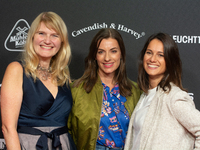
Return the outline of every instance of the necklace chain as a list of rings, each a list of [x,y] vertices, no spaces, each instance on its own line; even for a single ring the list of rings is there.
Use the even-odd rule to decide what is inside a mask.
[[[40,66],[42,65],[38,65],[37,70],[39,74],[39,75],[43,81],[47,81],[46,80],[51,78],[51,68],[49,67],[48,69],[43,67]]]

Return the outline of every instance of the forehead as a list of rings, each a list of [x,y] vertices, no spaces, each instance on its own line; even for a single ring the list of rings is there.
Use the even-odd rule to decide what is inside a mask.
[[[45,29],[53,31],[51,32],[56,32],[57,34],[57,32],[53,26],[51,24],[47,23],[41,22],[38,27],[37,31],[40,30]]]
[[[107,39],[102,39],[102,40],[99,45],[99,49],[101,47],[113,48],[111,47],[119,47],[118,41],[116,39],[112,38],[105,38]]]
[[[156,39],[153,39],[149,44],[147,47],[147,50],[150,50],[156,52],[164,52],[164,48],[163,44],[160,40]]]

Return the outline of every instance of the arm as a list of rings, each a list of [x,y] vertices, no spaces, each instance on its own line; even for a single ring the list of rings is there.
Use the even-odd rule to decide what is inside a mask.
[[[185,127],[195,138],[195,149],[200,149],[200,112],[196,109],[192,100],[186,92],[180,92],[176,94],[173,99],[174,99],[172,102],[172,110],[174,114],[174,115],[181,125]]]
[[[17,127],[18,119],[22,101],[22,97],[23,93],[22,91],[23,73],[23,69],[21,65],[17,62],[12,62],[14,63],[9,64],[7,68],[2,82],[1,93],[1,106],[2,126],[2,130],[6,144],[8,150],[13,150],[13,149],[17,150],[21,150],[19,139],[17,131]]]

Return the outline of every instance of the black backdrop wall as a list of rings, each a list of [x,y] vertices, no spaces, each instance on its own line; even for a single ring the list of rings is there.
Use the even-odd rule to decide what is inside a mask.
[[[200,38],[199,28],[200,20],[200,0],[195,0],[191,1],[187,0],[128,0],[124,1],[118,0],[109,0],[105,1],[85,0],[84,1],[78,0],[36,0],[32,1],[22,0],[2,0],[0,3],[0,14],[1,22],[0,29],[1,33],[0,40],[0,86],[6,68],[9,63],[17,59],[23,50],[22,45],[24,44],[27,32],[32,22],[38,14],[44,11],[54,11],[62,17],[68,27],[69,37],[73,57],[70,66],[71,75],[74,79],[78,78],[82,75],[84,68],[84,59],[87,55],[90,43],[93,37],[101,27],[111,27],[117,29],[121,34],[124,40],[127,52],[127,69],[129,78],[136,81],[137,77],[137,57],[147,37],[156,32],[165,32],[171,35],[178,45],[182,61],[183,61],[183,86],[188,89],[190,94],[194,99],[197,108],[200,109],[200,96],[199,87],[200,81],[199,76],[200,72],[199,67],[199,62],[200,54],[199,50]]]

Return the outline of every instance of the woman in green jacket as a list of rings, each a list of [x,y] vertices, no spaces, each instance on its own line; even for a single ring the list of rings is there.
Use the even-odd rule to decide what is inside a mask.
[[[78,150],[103,150],[112,149],[119,150],[123,149],[124,145],[129,122],[129,118],[133,111],[133,110],[137,103],[141,93],[136,83],[127,78],[125,62],[125,48],[122,37],[115,29],[106,28],[100,30],[92,40],[89,53],[85,60],[85,70],[82,77],[71,84],[71,90],[73,98],[73,106],[68,123],[70,131],[72,135]]]

